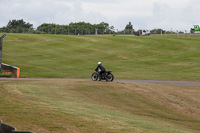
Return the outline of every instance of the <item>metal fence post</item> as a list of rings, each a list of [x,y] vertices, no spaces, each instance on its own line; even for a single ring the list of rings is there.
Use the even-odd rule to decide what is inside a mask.
[[[95,35],[99,34],[97,32],[97,28],[95,28]]]
[[[187,39],[187,31],[185,29],[186,37]]]
[[[177,38],[179,38],[179,33],[177,29]]]
[[[171,38],[172,36],[172,28],[171,30]]]

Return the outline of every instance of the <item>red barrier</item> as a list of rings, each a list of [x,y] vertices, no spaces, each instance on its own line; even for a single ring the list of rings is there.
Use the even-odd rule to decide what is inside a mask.
[[[8,70],[12,72],[12,77],[17,78],[21,77],[20,76],[20,68],[9,65],[2,63],[1,64],[1,70]]]

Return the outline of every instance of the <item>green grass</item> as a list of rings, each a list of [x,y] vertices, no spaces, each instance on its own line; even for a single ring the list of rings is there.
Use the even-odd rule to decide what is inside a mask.
[[[166,133],[171,132],[179,133],[190,132],[195,133],[200,131],[200,106],[199,87],[190,87],[166,85],[141,84],[137,83],[119,82],[110,83],[106,82],[78,81],[69,81],[65,80],[61,81],[20,81],[0,80],[0,118],[4,122],[13,126],[20,130],[26,130],[44,133],[83,132],[87,133],[100,132],[126,132],[130,133],[135,132]],[[107,69],[113,70],[115,78],[136,79],[184,80],[200,80],[199,76],[200,72],[199,54],[200,46],[200,39],[188,38],[175,38],[116,36],[74,36],[52,35],[14,34],[9,34],[4,38],[3,55],[3,63],[19,67],[21,70],[21,77],[63,78],[89,78],[97,65],[97,61],[101,61]]]
[[[9,34],[4,38],[3,55],[3,63],[4,63],[19,67],[21,70],[21,77],[64,78],[89,78],[97,65],[97,61],[101,61],[108,70],[112,70],[116,78],[135,79],[149,79],[172,80],[200,80],[200,53],[199,55],[200,47],[200,38],[169,38],[153,37],[109,36],[78,36],[56,35],[50,35],[18,34]]]
[[[118,82],[112,83],[85,81],[0,81],[0,119],[9,124],[15,127],[19,130],[26,130],[45,133],[52,132],[81,132],[85,133],[102,132],[139,132],[166,133],[171,132],[175,133],[194,132],[198,132],[200,129],[199,104],[200,98],[195,94],[199,93],[199,87],[190,87],[150,85],[142,84]],[[146,96],[150,94],[152,96]],[[174,94],[176,97],[172,97]],[[157,100],[158,97],[161,100]]]

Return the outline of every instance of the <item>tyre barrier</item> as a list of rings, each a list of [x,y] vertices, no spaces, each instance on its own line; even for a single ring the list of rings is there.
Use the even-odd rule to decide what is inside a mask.
[[[0,133],[32,133],[34,132],[24,131],[16,131],[16,128],[11,126],[4,123],[0,120]]]
[[[1,70],[8,70],[12,72],[12,77],[15,78],[19,78],[20,76],[20,68],[18,68],[14,66],[9,65],[7,64],[1,63]]]

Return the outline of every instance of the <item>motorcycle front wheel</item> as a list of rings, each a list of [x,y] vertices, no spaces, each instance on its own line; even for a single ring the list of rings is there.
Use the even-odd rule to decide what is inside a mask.
[[[97,81],[99,77],[98,74],[99,73],[94,72],[91,77],[92,81]]]
[[[111,74],[108,74],[106,77],[106,81],[111,82],[115,79],[114,78],[113,74],[109,73]]]

